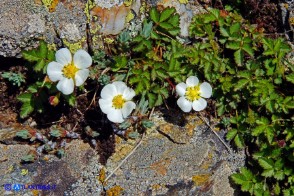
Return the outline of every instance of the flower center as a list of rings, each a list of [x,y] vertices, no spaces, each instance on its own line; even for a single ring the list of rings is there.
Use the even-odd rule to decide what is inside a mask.
[[[192,102],[199,99],[200,97],[200,87],[198,86],[193,86],[191,87],[187,87],[185,95],[186,99]]]
[[[65,66],[64,67],[62,70],[63,74],[65,77],[70,79],[70,78],[74,79],[76,73],[79,69],[72,63],[69,64]]]
[[[115,109],[121,109],[123,106],[125,102],[125,99],[123,99],[122,95],[118,95],[114,97],[112,101],[112,104]]]

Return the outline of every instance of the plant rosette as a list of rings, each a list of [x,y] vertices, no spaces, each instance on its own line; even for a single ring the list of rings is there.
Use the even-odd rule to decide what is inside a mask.
[[[132,101],[131,100],[135,95],[135,91],[127,86],[124,82],[118,81],[108,84],[102,89],[101,94],[101,99],[99,99],[99,105],[103,113],[107,114],[107,118],[112,122],[117,123],[121,123],[125,120],[124,119],[128,117],[136,106],[136,104]]]
[[[62,48],[56,52],[55,57],[56,57],[56,61],[51,62],[48,64],[47,71],[50,80],[54,82],[58,81],[56,88],[65,95],[71,94],[74,90],[74,86],[81,86],[85,82],[89,75],[89,71],[88,69],[92,63],[92,59],[90,55],[86,51],[81,49],[76,52],[72,58],[70,51],[66,48]]]
[[[182,111],[186,112],[190,112],[192,109],[196,111],[200,111],[205,109],[207,105],[207,101],[203,98],[210,98],[212,94],[212,88],[210,84],[206,82],[204,82],[201,84],[199,84],[199,79],[195,76],[191,76],[187,78],[186,83],[183,82],[176,85],[176,90],[177,94],[181,97],[177,100],[177,104],[181,109]]]

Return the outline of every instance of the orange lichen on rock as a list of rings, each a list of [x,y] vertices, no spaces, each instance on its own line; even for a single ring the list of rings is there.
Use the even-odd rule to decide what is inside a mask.
[[[208,181],[209,183],[209,181],[211,174],[198,174],[200,175],[196,175],[192,177],[192,180],[196,186],[200,186],[205,185]]]
[[[164,176],[167,174],[167,169],[171,162],[171,159],[167,158],[167,159],[156,162],[150,165],[150,168],[156,172],[156,173],[161,175]]]
[[[115,35],[119,33],[124,29],[126,17],[130,11],[131,7],[127,7],[123,4],[120,6],[115,6],[108,9],[96,6],[90,12],[92,16],[96,16],[99,17],[102,26],[101,31],[104,35]]]
[[[117,196],[121,195],[121,193],[123,190],[123,188],[117,185],[111,188],[106,191],[106,196]]]

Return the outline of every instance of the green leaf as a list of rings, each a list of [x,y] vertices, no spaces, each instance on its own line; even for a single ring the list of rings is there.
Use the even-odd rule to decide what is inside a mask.
[[[34,107],[32,106],[31,102],[25,102],[22,106],[20,110],[21,110],[20,112],[20,116],[21,118],[25,118],[34,111]]]
[[[244,147],[244,140],[242,136],[239,135],[241,134],[237,134],[234,139],[234,141],[237,147],[242,148]]]
[[[152,7],[150,11],[150,18],[156,23],[158,23],[160,18],[160,14],[159,13],[155,7]]]
[[[179,27],[180,19],[180,18],[179,14],[176,14],[170,18],[167,22],[174,26],[175,27]]]
[[[292,74],[286,75],[286,80],[292,83],[293,85],[294,83],[294,73],[290,73]]]
[[[247,79],[239,79],[237,83],[235,84],[234,91],[242,90],[245,86],[246,89],[247,84],[251,81]]]
[[[172,13],[173,15],[176,11],[174,7],[170,8],[167,8],[162,11],[160,15],[160,19],[159,22],[162,22],[166,20],[172,16]]]
[[[273,169],[274,165],[274,162],[270,159],[264,158],[262,157],[258,159],[258,162],[262,168],[266,170],[269,169]]]
[[[171,26],[171,24],[166,22],[163,22],[159,24],[159,26],[167,30],[172,29],[174,28],[172,24]]]
[[[237,133],[237,129],[232,129],[228,131],[226,135],[226,139],[228,140],[232,140],[236,135]]]
[[[241,49],[240,49],[234,52],[234,59],[237,65],[241,66],[242,64],[243,57],[243,53]]]
[[[34,66],[34,70],[37,72],[42,71],[40,70],[44,70],[43,69],[46,64],[44,59],[40,59]]]
[[[22,54],[23,58],[28,61],[30,62],[34,62],[40,60],[41,58],[37,55],[35,50],[30,50],[32,51],[23,51]]]
[[[30,102],[32,100],[33,94],[31,93],[24,93],[20,95],[17,97],[18,100],[24,103],[26,102]]]
[[[232,174],[231,177],[234,182],[239,185],[241,185],[245,182],[247,181],[247,180],[244,175],[243,175],[239,173],[235,174]]]
[[[245,176],[247,180],[252,180],[254,177],[253,173],[249,170],[244,167],[243,166],[240,170],[241,172],[244,176],[244,178]]]
[[[221,35],[225,37],[229,37],[230,36],[229,33],[225,28],[221,27],[220,26],[220,31]]]
[[[232,41],[230,41],[226,43],[226,48],[233,49],[231,50],[236,50],[240,49],[240,42]]]
[[[254,50],[253,50],[251,45],[249,44],[244,44],[242,47],[242,49],[246,52],[252,57],[254,57]]]
[[[241,24],[239,23],[235,23],[231,25],[230,28],[230,34],[236,33],[236,32],[240,31]]]
[[[154,107],[156,100],[156,95],[152,93],[149,93],[147,94],[148,98],[149,108],[150,108]]]
[[[41,41],[39,47],[38,53],[41,58],[46,58],[47,56],[48,49],[47,48],[47,44],[43,41]]]

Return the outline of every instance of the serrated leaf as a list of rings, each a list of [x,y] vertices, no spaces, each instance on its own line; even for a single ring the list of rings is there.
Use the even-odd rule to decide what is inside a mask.
[[[234,59],[237,65],[240,65],[238,66],[242,65],[243,55],[243,53],[241,49],[240,49],[234,52]]]
[[[221,35],[225,37],[229,37],[230,36],[229,33],[225,28],[221,27],[220,26],[220,31]]]
[[[18,100],[24,103],[26,102],[30,102],[32,100],[33,94],[31,93],[24,93],[20,95],[17,97]]]
[[[151,20],[152,20],[156,23],[158,23],[160,18],[160,15],[158,11],[155,7],[152,7],[150,11],[150,16]]]
[[[46,64],[44,59],[40,59],[34,66],[34,71],[38,72],[42,70],[43,70],[43,69]]]
[[[156,95],[152,93],[148,93],[147,95],[149,104],[149,108],[150,108],[154,107],[156,100]]]
[[[292,74],[286,75],[286,80],[292,83],[293,85],[294,83],[294,73],[290,73]]]
[[[168,21],[168,23],[169,23],[175,27],[179,27],[180,19],[180,18],[179,14],[175,14],[175,15],[171,17]]]
[[[242,90],[245,86],[246,88],[246,85],[251,81],[247,79],[239,79],[237,83],[233,86],[236,86],[234,87],[234,91]]]
[[[167,76],[165,71],[161,69],[157,69],[159,70],[156,70],[156,74],[161,78],[164,79],[168,77],[169,76]]]
[[[232,140],[236,135],[237,133],[237,129],[232,129],[228,131],[226,135],[226,139],[228,140]]]
[[[248,169],[247,169],[244,167],[243,166],[240,170],[244,177],[248,180],[252,180],[254,176],[252,172]]]
[[[273,169],[274,165],[274,162],[270,159],[265,158],[261,157],[258,159],[258,162],[262,168],[266,170],[271,169]]]
[[[274,174],[274,169],[266,169],[268,170],[264,170],[261,175],[265,177],[272,177]]]
[[[34,107],[32,106],[31,102],[25,102],[22,106],[20,110],[21,110],[20,112],[20,116],[21,118],[25,118],[34,111]]]
[[[247,181],[247,180],[244,175],[243,175],[239,173],[235,174],[232,174],[231,177],[234,182],[239,185],[241,185],[245,182]]]
[[[168,31],[171,35],[176,36],[180,33],[180,28],[177,27],[171,30],[168,30]]]
[[[173,29],[174,28],[172,24],[171,26],[171,24],[166,22],[161,22],[163,23],[159,23],[159,26],[167,30]]]
[[[170,7],[172,8],[167,8],[162,11],[160,15],[160,19],[159,22],[162,22],[166,20],[170,17],[172,16],[172,13],[173,15],[176,11],[174,7]]]
[[[244,44],[242,47],[242,49],[252,57],[254,57],[254,50],[253,50],[251,45],[249,44]]]
[[[41,41],[38,49],[38,53],[39,57],[44,58],[48,57],[47,56],[48,49],[47,48],[47,44],[43,41]]]
[[[236,50],[240,49],[240,43],[235,41],[230,41],[226,43],[226,48],[233,49],[231,50]]]
[[[32,51],[22,51],[22,55],[24,59],[30,62],[34,62],[40,60],[41,58],[37,55],[35,50],[30,50]]]
[[[241,24],[239,23],[235,23],[231,25],[230,28],[230,34],[236,33],[236,32],[240,31]]]
[[[242,136],[239,135],[241,134],[237,134],[234,139],[234,141],[237,147],[242,148],[244,147],[244,140]]]

